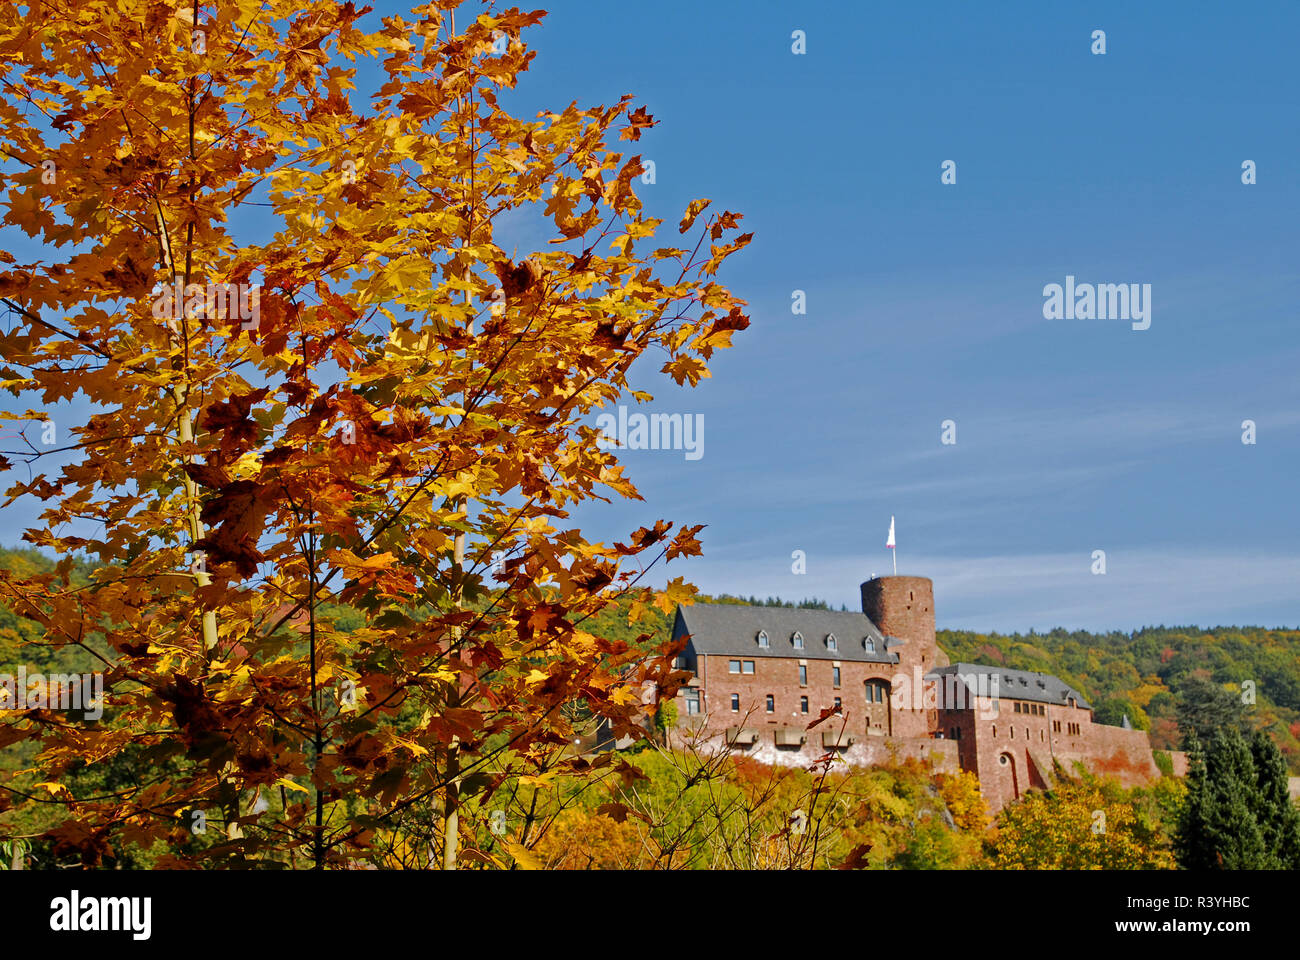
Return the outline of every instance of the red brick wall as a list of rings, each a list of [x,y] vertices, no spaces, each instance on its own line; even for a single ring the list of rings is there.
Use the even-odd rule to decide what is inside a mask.
[[[1056,759],[1072,775],[1076,760],[1093,774],[1114,778],[1127,787],[1148,784],[1161,775],[1154,762],[1146,732],[1092,723],[1090,710],[1047,703],[1045,716],[1014,712],[1014,701],[1001,699],[995,716],[985,702],[974,710],[940,710],[939,725],[948,737],[954,727],[960,730],[959,755],[963,769],[974,771],[981,780],[982,792],[991,812],[995,812],[1030,788],[1042,789]],[[1185,771],[1185,757],[1175,756],[1175,773],[1181,764]],[[1070,723],[1078,724],[1078,733],[1071,733]],[[1059,733],[1053,726],[1057,720],[1061,725]]]
[[[701,711],[711,728],[721,729],[738,724],[762,728],[785,726],[804,727],[818,716],[822,709],[833,707],[835,698],[839,697],[849,733],[868,735],[865,683],[869,678],[894,682],[894,665],[815,659],[806,659],[807,685],[799,683],[799,660],[794,658],[701,655],[698,659],[697,676],[701,690]],[[916,711],[891,710],[892,732],[895,736],[927,735],[924,716]],[[729,673],[729,662],[734,659],[754,661],[755,671],[752,675]],[[774,696],[774,712],[767,713],[765,701],[768,694]],[[740,710],[732,712],[731,694],[739,694]],[[840,686],[835,688],[833,671],[836,662],[840,667]],[[686,717],[684,698],[678,697],[679,716]],[[807,714],[801,710],[801,697],[808,697]],[[873,736],[890,733],[882,725]]]
[[[1144,785],[1162,776],[1154,762],[1147,732],[1139,730],[1127,730],[1117,727],[1092,723],[1087,741],[1071,752],[1061,751],[1063,758],[1080,761],[1091,773],[1116,779],[1125,787]]]

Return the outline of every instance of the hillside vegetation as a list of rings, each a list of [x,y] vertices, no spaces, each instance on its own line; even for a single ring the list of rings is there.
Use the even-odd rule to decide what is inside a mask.
[[[1245,727],[1265,730],[1277,744],[1292,772],[1300,772],[1300,630],[1221,626],[1212,628],[1159,626],[1126,632],[1096,633],[1058,629],[1046,633],[1008,634],[938,630],[938,644],[954,662],[976,662],[1053,674],[1082,691],[1092,702],[1096,721],[1119,726],[1126,714],[1134,727],[1148,731],[1154,749],[1179,749],[1183,742],[1192,692],[1201,695],[1207,681],[1241,701]],[[35,623],[16,617],[0,602],[0,668],[25,662],[30,669],[92,670],[89,656],[78,650],[55,651],[38,643],[19,653],[18,644],[39,638]],[[652,649],[667,641],[673,616],[648,606],[637,623],[628,624],[626,604],[617,602],[583,624],[588,632]],[[0,568],[21,572],[54,571],[54,563],[34,550],[0,550]],[[701,601],[771,606],[782,605],[827,609],[824,601],[808,600],[783,604],[779,598],[700,597]],[[364,618],[356,611],[340,605],[327,605],[326,614],[343,628],[360,626]],[[86,582],[91,571],[82,564],[73,564],[68,573],[73,583]]]
[[[1081,867],[1156,868],[1173,866],[1172,829],[1186,790],[1180,781],[1161,780],[1148,789],[1127,791],[1066,770],[1050,797],[1010,807],[990,823],[973,776],[936,774],[914,763],[864,770],[790,770],[761,767],[739,757],[712,761],[647,745],[589,763],[577,756],[489,798],[466,819],[467,841],[483,864],[516,862],[548,868],[746,867],[1041,868]],[[1178,748],[1187,729],[1206,734],[1217,725],[1266,731],[1295,771],[1300,721],[1300,631],[1226,627],[1211,629],[1158,627],[1127,634],[1055,631],[1030,635],[939,631],[938,641],[951,659],[1054,673],[1091,698],[1099,721],[1119,724],[1125,714],[1138,727],[1149,730],[1156,749]],[[72,672],[95,669],[94,654],[111,655],[88,629],[85,648],[49,646],[34,621],[17,616],[0,602],[0,673],[18,669]],[[637,623],[628,624],[628,605],[617,602],[583,623],[583,630],[650,650],[668,641],[673,616],[649,606]],[[70,590],[93,588],[92,570],[78,563],[57,566],[35,550],[0,550],[0,570],[66,576]],[[77,793],[132,788],[142,759],[126,756],[87,766],[68,782]],[[369,861],[377,867],[423,866],[424,848],[404,825],[380,836]],[[0,777],[23,792],[32,789],[33,743],[0,750]],[[1114,830],[1085,849],[1072,841],[1078,810],[1105,809]],[[50,826],[38,811],[8,812],[0,826],[32,838]],[[118,863],[139,868],[167,864],[167,847],[118,850]],[[349,606],[330,605],[322,612],[345,629],[365,619]],[[37,841],[30,852],[33,867],[62,863],[49,846]],[[776,600],[702,597],[702,601],[778,605]],[[495,816],[510,829],[504,837],[492,825]],[[819,600],[798,605],[823,608]]]

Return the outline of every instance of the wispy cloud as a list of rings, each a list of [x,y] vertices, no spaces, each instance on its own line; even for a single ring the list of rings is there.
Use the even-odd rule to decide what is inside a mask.
[[[993,631],[1047,630],[1058,626],[1075,629],[1130,629],[1159,624],[1295,626],[1300,623],[1300,554],[1270,554],[1229,552],[1211,546],[1188,550],[1114,549],[1107,553],[1105,575],[1092,574],[1093,559],[1089,552],[974,556],[967,557],[910,555],[899,574],[925,575],[935,582],[936,609],[941,627]],[[806,575],[794,575],[786,556],[758,559],[744,551],[720,549],[681,569],[705,593],[770,596],[793,600],[814,596],[857,609],[857,584],[872,575],[890,574],[889,559],[877,555],[808,555]]]

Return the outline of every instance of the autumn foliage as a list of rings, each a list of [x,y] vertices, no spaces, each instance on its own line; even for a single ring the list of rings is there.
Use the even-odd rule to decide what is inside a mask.
[[[590,542],[568,520],[576,504],[639,495],[614,452],[597,448],[592,412],[629,395],[628,371],[639,359],[681,384],[698,384],[713,353],[748,325],[743,303],[713,279],[725,260],[748,242],[736,215],[695,200],[662,244],[636,193],[644,161],[629,151],[655,121],[630,101],[515,118],[500,103],[533,61],[525,39],[541,12],[460,10],[444,0],[396,18],[332,0],[240,0],[218,4],[38,0],[0,10],[0,142],[4,224],[28,235],[32,254],[1,253],[0,385],[18,402],[13,427],[60,423],[59,443],[5,442],[7,503],[42,504],[24,539],[62,559],[53,572],[0,574],[0,602],[39,627],[40,645],[92,654],[106,681],[104,719],[76,725],[45,709],[5,714],[0,745],[35,744],[33,776],[4,786],[4,804],[42,809],[51,823],[38,839],[61,863],[111,864],[126,847],[161,849],[160,866],[512,865],[509,846],[478,855],[493,798],[550,769],[585,778],[596,765],[564,753],[581,725],[603,721],[615,736],[641,729],[643,679],[672,696],[671,662],[583,628],[615,596],[667,609],[693,592],[678,578],[657,595],[642,582],[651,563],[699,553],[698,528],[655,522],[612,543]],[[78,770],[128,762],[132,775],[108,791],[76,790]],[[509,842],[524,861],[531,841],[515,822]],[[574,817],[556,827],[576,839],[594,834]],[[76,556],[93,571],[84,583],[69,576]],[[71,401],[91,413],[69,424]],[[340,610],[361,620],[343,630]]]
[[[990,864],[997,869],[1173,869],[1175,862],[1169,835],[1173,825],[1170,811],[1178,808],[1184,792],[1180,780],[1159,780],[1151,791],[1125,790],[1112,781],[1101,780],[1088,775],[1074,776],[1057,766],[1054,788],[1048,791],[1031,791],[999,812],[995,832],[990,841]]]

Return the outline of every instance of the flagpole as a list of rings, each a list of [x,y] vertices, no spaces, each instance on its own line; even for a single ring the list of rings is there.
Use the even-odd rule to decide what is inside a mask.
[[[892,549],[893,561],[893,572],[896,577],[897,575],[897,560],[896,547]]]

